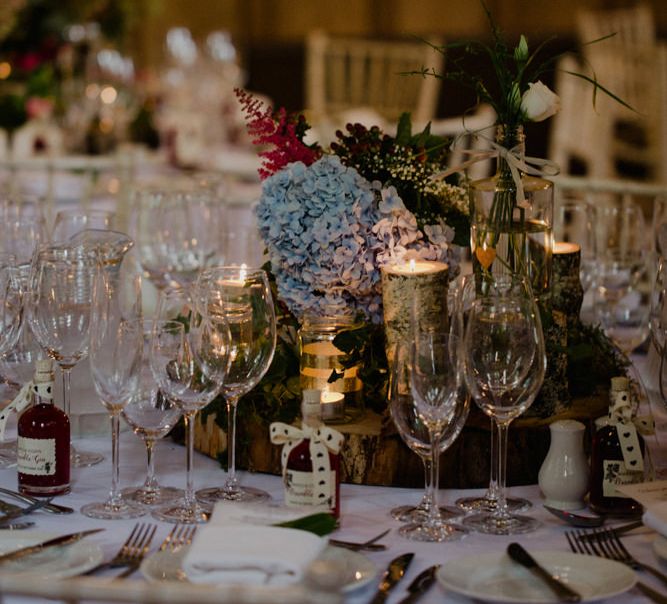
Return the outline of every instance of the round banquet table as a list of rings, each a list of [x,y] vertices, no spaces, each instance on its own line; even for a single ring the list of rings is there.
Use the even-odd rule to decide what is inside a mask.
[[[395,556],[414,551],[415,556],[404,578],[386,601],[390,604],[398,602],[406,595],[408,583],[421,571],[432,564],[443,564],[454,558],[504,550],[511,541],[520,541],[529,551],[550,550],[570,552],[564,534],[566,527],[542,508],[539,489],[536,485],[511,488],[512,494],[529,498],[534,504],[529,513],[541,521],[541,527],[533,533],[511,537],[470,534],[460,541],[446,544],[419,543],[406,540],[398,535],[399,522],[391,519],[388,512],[393,506],[415,503],[421,495],[419,490],[342,484],[341,489],[341,523],[334,536],[360,542],[386,529],[392,529],[381,541],[388,546],[385,551],[364,553],[376,566],[379,574]],[[36,523],[34,529],[62,534],[89,528],[105,527],[105,531],[86,539],[101,545],[107,560],[114,555],[137,521],[103,521],[87,518],[79,514],[78,509],[86,503],[106,497],[110,483],[110,438],[98,436],[77,440],[77,448],[101,451],[106,457],[105,461],[92,468],[73,469],[72,493],[55,500],[78,511],[74,514],[61,516],[38,512],[29,517]],[[182,487],[184,483],[185,449],[167,438],[160,442],[156,450],[156,467],[161,484]],[[128,430],[121,434],[121,482],[123,487],[142,483],[145,476],[145,454],[142,442]],[[656,533],[642,527],[623,538],[626,547],[641,560],[667,569],[657,558],[651,545]],[[225,474],[216,461],[197,454],[195,461],[195,488],[223,483]],[[661,404],[653,404],[658,436],[649,443],[657,470],[667,467],[667,454],[662,447],[661,436],[667,433],[667,413]],[[281,478],[271,475],[240,473],[242,483],[267,490],[275,500],[282,500]],[[425,604],[439,602],[473,602],[468,599],[446,591],[437,583],[420,601]],[[345,601],[355,604],[369,602],[377,582],[373,582],[349,595]],[[152,550],[156,549],[173,525],[156,521],[149,514],[140,520],[158,524]],[[461,495],[481,494],[482,490],[444,490],[439,494],[442,502],[451,503]],[[0,487],[16,489],[16,469],[1,469]],[[612,603],[649,601],[635,589],[608,601]],[[6,604],[30,603],[45,601],[27,597],[5,596],[0,601]],[[667,589],[647,573],[641,573],[641,580],[667,595]],[[126,581],[145,581],[138,571]]]

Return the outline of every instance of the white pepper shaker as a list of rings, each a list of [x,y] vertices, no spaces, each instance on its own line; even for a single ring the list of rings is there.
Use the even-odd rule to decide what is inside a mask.
[[[588,491],[589,477],[589,465],[583,447],[584,424],[575,420],[559,420],[550,425],[551,442],[549,450],[539,472],[538,481],[541,490],[545,498],[545,504],[559,509],[568,510],[580,509],[584,507],[584,497]]]

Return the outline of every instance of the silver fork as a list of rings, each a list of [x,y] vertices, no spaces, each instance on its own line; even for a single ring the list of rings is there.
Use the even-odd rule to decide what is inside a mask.
[[[583,531],[566,531],[565,535],[571,550],[575,553],[585,554],[621,561],[614,557],[609,540],[604,538],[590,538],[594,533]],[[641,582],[637,580],[636,587],[650,599],[658,604],[667,604],[667,597]],[[602,530],[597,532],[605,533],[607,530]]]
[[[121,578],[127,576],[136,570],[145,556],[149,548],[157,528],[157,525],[138,523],[134,527],[129,536],[112,559],[102,563],[84,573],[86,575],[91,575],[102,569],[108,568],[129,567],[123,572],[116,578]]]
[[[160,545],[159,551],[167,551],[174,552],[191,543],[197,529],[197,526],[179,525],[175,525]]]

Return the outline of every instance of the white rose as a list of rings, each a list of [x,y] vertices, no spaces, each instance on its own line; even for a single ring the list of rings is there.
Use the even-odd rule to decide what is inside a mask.
[[[529,83],[529,88],[524,92],[521,102],[521,108],[527,119],[536,122],[542,121],[552,116],[560,110],[560,101],[559,97],[540,81],[533,83]]]

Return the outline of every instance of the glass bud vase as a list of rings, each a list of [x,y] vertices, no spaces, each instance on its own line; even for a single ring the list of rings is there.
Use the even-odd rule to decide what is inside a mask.
[[[517,201],[517,185],[507,158],[499,156],[495,176],[471,182],[472,215],[471,236],[471,250],[475,274],[487,272],[493,275],[520,273],[528,276],[536,298],[544,306],[548,305],[551,285],[553,236],[553,183],[548,180],[524,174],[517,169],[516,173],[521,179],[525,199]],[[513,150],[513,156],[524,159],[525,138],[522,126],[511,128],[499,124],[496,135],[496,142],[506,149]]]
[[[302,390],[318,394],[321,405],[321,419],[328,424],[338,424],[356,421],[364,414],[362,383],[358,376],[359,365],[348,363],[348,355],[334,345],[334,339],[340,332],[357,327],[353,315],[337,315],[319,316],[307,314],[303,317],[299,335],[300,367],[300,381]]]

